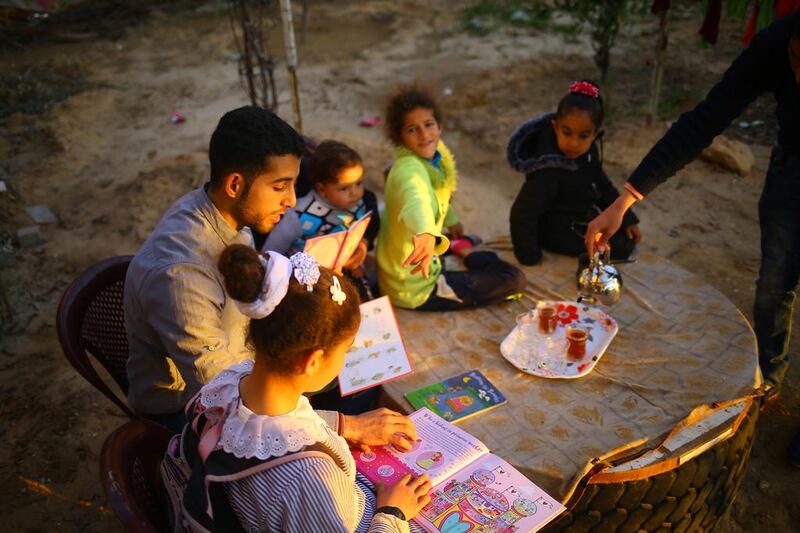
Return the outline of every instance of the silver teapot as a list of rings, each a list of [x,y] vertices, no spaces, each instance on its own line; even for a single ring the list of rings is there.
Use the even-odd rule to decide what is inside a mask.
[[[577,274],[578,302],[593,303],[597,302],[609,306],[615,303],[620,299],[623,285],[621,274],[612,264],[610,260],[610,252],[606,251],[601,257],[600,252],[595,252],[587,267],[582,269],[579,267]],[[618,262],[633,262],[629,260]]]

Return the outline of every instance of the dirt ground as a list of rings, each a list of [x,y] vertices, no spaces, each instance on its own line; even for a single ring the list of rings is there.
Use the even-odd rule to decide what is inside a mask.
[[[0,409],[5,445],[0,448],[0,504],[6,531],[119,531],[98,484],[97,459],[104,437],[126,418],[66,364],[54,331],[55,308],[67,284],[86,267],[107,256],[134,253],[165,210],[177,197],[207,180],[207,140],[223,112],[248,102],[238,80],[229,23],[219,4],[210,3],[190,12],[154,13],[111,38],[28,44],[0,52],[0,73],[21,75],[34,67],[67,73],[86,82],[74,95],[35,114],[13,113],[0,119],[0,175],[10,190],[0,194],[0,279],[12,311],[0,328]],[[371,189],[382,190],[382,169],[390,159],[390,149],[378,128],[359,128],[359,119],[380,114],[384,96],[396,82],[423,79],[441,93],[446,113],[444,138],[457,156],[462,181],[455,202],[467,229],[486,237],[508,233],[507,212],[523,180],[504,163],[504,144],[521,119],[552,110],[570,81],[595,75],[590,46],[557,32],[532,33],[499,29],[479,38],[463,30],[458,10],[445,0],[371,0],[356,2],[335,1],[311,4],[307,41],[300,45],[300,85],[305,131],[319,139],[336,138],[353,145],[364,157]],[[743,178],[701,162],[693,163],[639,206],[644,247],[699,275],[726,294],[749,318],[759,260],[757,205],[774,131],[770,99],[765,97],[748,111],[747,119],[761,118],[767,124],[747,131],[734,126],[727,134],[750,142],[757,161],[750,176]],[[800,427],[800,364],[794,364],[779,400],[762,413],[757,441],[741,491],[719,531],[800,531],[799,471],[788,466],[784,453],[791,437]],[[613,95],[605,147],[607,173],[620,185],[665,128],[665,122],[644,127],[643,113],[650,77],[654,23],[647,21],[627,27],[614,53],[612,67]],[[680,12],[674,21],[664,92],[670,119],[702,96],[740,50],[741,22],[725,20],[719,45],[702,48],[696,36],[700,16],[691,9]],[[24,206],[47,204],[59,221],[42,227],[45,245],[23,249],[12,245],[11,234],[31,223]],[[291,107],[283,63],[277,68],[281,115],[291,120]],[[175,126],[168,120],[173,109],[185,114],[187,122]],[[280,34],[272,37],[273,53],[282,57]],[[795,335],[791,351],[797,356],[800,336]]]

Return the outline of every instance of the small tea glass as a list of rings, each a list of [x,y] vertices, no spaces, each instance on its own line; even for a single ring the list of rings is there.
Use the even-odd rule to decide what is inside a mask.
[[[582,359],[586,354],[586,345],[588,334],[586,330],[578,327],[567,327],[566,332],[566,338],[568,342],[567,352],[567,356],[569,359],[578,360]]]
[[[553,333],[556,329],[558,322],[558,309],[556,305],[551,302],[541,301],[537,304],[536,312],[538,319],[538,326],[541,333],[548,335]]]

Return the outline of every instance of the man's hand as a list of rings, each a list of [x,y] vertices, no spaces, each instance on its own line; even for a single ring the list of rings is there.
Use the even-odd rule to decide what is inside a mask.
[[[414,246],[412,253],[407,257],[402,266],[405,268],[411,265],[417,265],[412,269],[411,274],[421,273],[426,280],[429,276],[429,267],[432,260],[436,241],[433,235],[427,233],[423,233],[412,237],[412,243]]]
[[[360,447],[363,451],[368,451],[370,446],[376,446],[391,444],[400,450],[405,451],[410,450],[413,442],[417,439],[415,426],[407,416],[385,408],[381,408],[360,415],[352,416],[344,416],[344,431],[342,435],[348,442]]]
[[[636,200],[630,192],[625,191],[615,201],[599,215],[590,222],[584,237],[584,241],[589,257],[593,256],[595,251],[604,252],[609,249],[608,241],[620,228],[625,213]]]
[[[460,222],[448,227],[448,231],[450,235],[451,239],[460,239],[464,237],[464,230],[463,226]]]
[[[642,235],[640,230],[637,224],[633,224],[624,229],[626,235],[629,239],[633,241],[637,244],[641,241]]]
[[[343,268],[352,272],[357,270],[363,263],[366,258],[368,246],[366,240],[362,239],[348,260],[343,264]]]

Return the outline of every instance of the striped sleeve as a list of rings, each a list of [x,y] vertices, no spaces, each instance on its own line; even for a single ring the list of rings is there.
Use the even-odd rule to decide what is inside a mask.
[[[318,531],[349,533],[408,533],[408,523],[383,513],[373,516],[374,504],[367,510],[365,493],[331,459],[311,457],[288,462],[236,481],[225,483],[225,489],[232,507],[244,528],[262,531],[287,531],[291,532]]]

